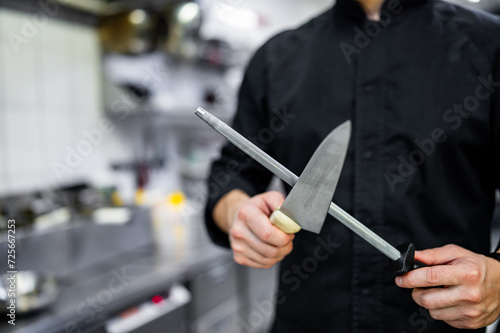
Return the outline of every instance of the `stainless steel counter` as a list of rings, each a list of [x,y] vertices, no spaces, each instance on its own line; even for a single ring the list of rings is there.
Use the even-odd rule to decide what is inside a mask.
[[[20,256],[18,260],[21,269],[52,270],[60,276],[61,291],[55,304],[43,311],[27,316],[16,316],[16,326],[8,325],[6,320],[0,322],[0,332],[38,333],[51,332],[106,332],[104,325],[107,320],[130,308],[149,300],[156,294],[167,291],[175,283],[184,285],[194,294],[184,319],[191,332],[209,331],[210,326],[223,325],[228,332],[246,320],[255,301],[249,295],[255,294],[254,290],[264,283],[264,290],[260,294],[269,295],[274,280],[272,271],[253,270],[234,264],[231,251],[212,245],[207,241],[201,246],[186,247],[182,254],[175,255],[158,253],[154,245],[150,225],[149,211],[137,210],[132,221],[124,226],[102,226],[85,223],[77,227],[19,240]],[[0,251],[4,250],[4,244],[0,242]],[[219,321],[228,317],[226,324]]]

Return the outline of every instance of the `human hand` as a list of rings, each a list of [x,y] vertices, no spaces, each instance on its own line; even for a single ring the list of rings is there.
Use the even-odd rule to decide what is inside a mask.
[[[464,329],[474,329],[484,327],[493,323],[500,314],[500,263],[492,258],[477,254],[456,245],[447,245],[442,247],[415,252],[415,259],[431,266],[414,270],[396,279],[396,284],[403,288],[413,288],[412,297],[417,304],[429,310],[430,315],[437,320],[441,320],[454,327]],[[443,286],[440,288],[425,289],[426,287]]]
[[[286,234],[270,223],[269,217],[273,211],[283,203],[284,198],[281,193],[273,191],[264,193],[250,198],[243,203],[237,211],[233,218],[229,231],[229,238],[234,255],[234,259],[237,263],[257,268],[270,268],[280,261],[292,251],[293,245],[294,234]]]

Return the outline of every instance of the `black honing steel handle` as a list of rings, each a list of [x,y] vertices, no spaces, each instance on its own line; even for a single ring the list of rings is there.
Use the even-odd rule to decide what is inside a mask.
[[[390,260],[388,269],[389,273],[395,277],[405,274],[412,270],[429,266],[419,261],[415,260],[415,247],[413,243],[407,242],[395,247],[400,251],[401,255],[399,259],[395,261]]]

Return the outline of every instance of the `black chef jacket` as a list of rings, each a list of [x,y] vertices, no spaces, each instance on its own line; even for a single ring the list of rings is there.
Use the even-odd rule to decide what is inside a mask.
[[[369,22],[358,3],[350,0],[339,0],[335,7],[295,30],[279,34],[259,49],[249,64],[239,95],[239,104],[233,127],[256,143],[296,174],[300,174],[316,148],[331,130],[349,118],[353,123],[353,131],[348,154],[334,198],[337,204],[393,245],[412,240],[420,250],[454,243],[478,253],[488,253],[495,190],[500,184],[500,20],[492,15],[467,10],[445,2],[429,0],[390,0],[384,4],[380,22]],[[361,332],[394,333],[411,332],[442,333],[460,331],[434,319],[411,300],[411,290],[398,288],[386,270],[388,259],[336,220],[328,216],[320,236],[303,230],[296,235],[293,251],[281,262],[276,314],[272,332]],[[221,158],[214,163],[209,181],[209,197],[206,214],[207,228],[213,240],[220,245],[229,246],[228,237],[216,227],[212,219],[212,209],[222,195],[237,188],[253,196],[266,190],[272,175],[229,144],[223,149]]]

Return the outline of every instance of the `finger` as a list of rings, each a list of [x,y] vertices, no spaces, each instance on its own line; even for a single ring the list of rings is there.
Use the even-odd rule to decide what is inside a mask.
[[[413,289],[412,296],[413,300],[419,305],[429,310],[433,309],[442,309],[457,306],[461,303],[462,299],[460,289],[457,285],[452,287],[442,288],[423,289],[419,288]]]
[[[268,268],[271,267],[276,263],[282,259],[282,257],[268,258],[263,256],[259,253],[243,242],[241,242],[232,244],[232,248],[234,253],[235,261],[239,263],[242,261],[244,263],[246,258],[254,263],[260,265],[264,268]]]
[[[475,329],[480,328],[485,326],[487,325],[481,324],[475,324],[468,319],[464,318],[460,318],[456,320],[454,320],[446,321],[447,324],[453,327],[460,329]]]
[[[285,199],[282,193],[275,191],[271,191],[264,193],[255,197],[256,200],[258,200],[258,205],[269,217],[274,210],[282,205]]]
[[[433,319],[444,321],[455,321],[461,319],[457,312],[456,307],[449,307],[451,308],[433,309],[429,310],[429,313]]]
[[[470,253],[470,251],[456,245],[446,245],[446,246],[430,249],[419,251],[415,251],[415,259],[424,263],[431,266],[434,265],[439,265],[446,264],[452,261],[465,255]]]
[[[396,278],[396,284],[403,288],[423,288],[437,286],[450,286],[463,284],[466,274],[466,266],[462,265],[442,265],[438,266],[426,267],[414,270],[402,276]]]
[[[257,236],[250,231],[251,235],[247,240],[250,247],[252,248],[261,255],[266,258],[276,258],[283,257],[287,255],[292,251],[294,243],[290,242],[284,246],[280,247],[268,244],[259,239]]]
[[[268,258],[263,256],[259,253],[250,247],[247,243],[239,241],[232,241],[231,245],[234,255],[234,260],[238,263],[243,265],[247,265],[252,267],[265,268],[269,268],[284,259],[284,255],[283,257]]]
[[[240,228],[240,225],[236,225],[231,232],[231,237],[237,240],[248,243],[249,247],[250,247],[257,252],[263,257],[268,258],[276,258],[283,257],[289,254],[293,248],[293,243],[291,242],[282,247],[278,247],[264,242],[257,237],[249,228],[242,223]]]
[[[471,324],[476,321],[480,319],[483,314],[481,310],[475,307],[468,306],[462,305],[463,306],[458,306],[441,309],[429,310],[429,312],[434,319],[440,320],[448,322],[453,322],[460,323],[460,325]],[[461,327],[466,328],[466,325]]]
[[[250,212],[249,216],[247,218],[247,224],[250,230],[262,241],[271,245],[279,247],[283,247],[290,243],[294,239],[295,235],[293,234],[287,234],[277,228],[270,223],[269,217],[257,209],[256,208],[254,213]]]
[[[273,266],[269,266],[263,265],[263,264],[252,259],[241,254],[236,254],[235,252],[234,257],[235,262],[241,265],[252,267],[254,268],[265,269],[272,267]]]

